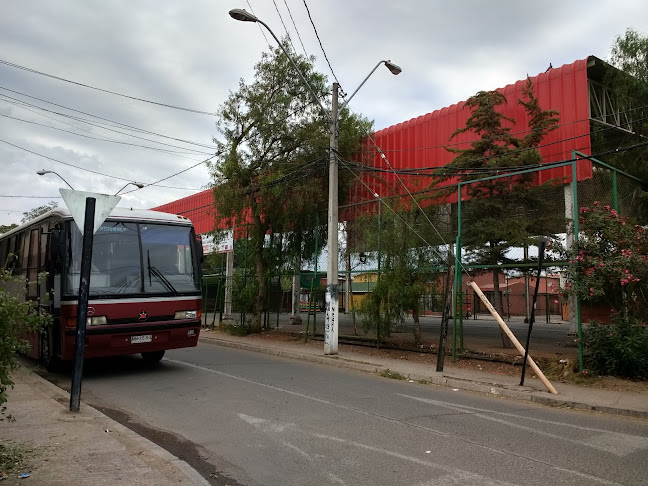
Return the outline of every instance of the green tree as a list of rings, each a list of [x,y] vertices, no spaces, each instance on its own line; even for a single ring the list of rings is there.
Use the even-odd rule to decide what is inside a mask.
[[[13,224],[9,225],[0,225],[0,234],[2,234],[9,231],[14,228],[18,226],[17,224]]]
[[[357,241],[353,244],[361,244],[366,248],[380,248],[380,271],[379,280],[370,294],[363,301],[360,311],[363,316],[363,325],[365,329],[375,328],[381,338],[388,337],[393,326],[401,324],[404,318],[411,312],[413,323],[414,340],[417,345],[421,343],[420,315],[423,310],[423,299],[433,291],[433,286],[438,277],[438,268],[444,264],[439,248],[440,242],[428,220],[435,217],[436,206],[432,206],[422,209],[417,205],[412,208],[406,198],[399,207],[392,207],[381,212],[380,232],[376,231],[378,223],[375,216],[365,216],[354,222],[355,230],[364,229],[362,243]]]
[[[463,185],[468,200],[462,204],[462,244],[473,263],[492,267],[494,294],[494,307],[503,315],[503,304],[499,285],[500,265],[516,263],[509,255],[510,248],[533,244],[537,235],[550,235],[564,225],[564,217],[550,207],[553,197],[546,196],[553,186],[549,183],[538,185],[533,173]],[[544,110],[539,106],[532,81],[528,79],[523,91],[523,98],[517,101],[526,111],[528,122],[528,129],[523,137],[517,137],[510,133],[515,120],[501,113],[498,108],[507,103],[506,97],[498,91],[481,91],[467,100],[466,105],[471,111],[465,127],[458,129],[452,134],[451,139],[465,133],[476,135],[468,149],[447,149],[457,155],[452,162],[437,171],[437,184],[443,184],[456,177],[461,181],[475,180],[486,175],[498,174],[540,164],[542,160],[537,148],[547,133],[556,128],[559,118],[556,110]],[[503,338],[503,343],[509,343]]]
[[[20,223],[24,223],[33,219],[59,206],[56,201],[51,201],[44,205],[34,208],[27,212],[24,212]]]
[[[307,87],[303,83],[289,60],[279,47],[264,55],[255,68],[254,82],[247,84],[241,79],[237,93],[232,93],[219,109],[217,127],[224,141],[215,140],[219,155],[210,166],[213,179],[217,225],[249,224],[249,235],[255,260],[257,291],[254,305],[255,315],[252,321],[252,330],[260,330],[270,266],[266,237],[270,233],[288,236],[274,239],[276,245],[288,244],[288,250],[298,254],[310,248],[309,241],[313,239],[306,230],[315,227],[315,212],[325,210],[327,198],[327,179],[329,132],[328,123]],[[369,121],[345,111],[340,115],[339,156],[348,158],[359,146],[362,135],[372,127]],[[326,78],[313,70],[312,60],[292,53],[291,56],[319,99],[325,100],[327,96]],[[340,198],[343,202],[348,186],[348,177],[341,177]],[[283,47],[290,52],[290,45],[284,41]],[[325,241],[325,235],[319,235],[321,241]]]
[[[25,332],[36,331],[50,322],[50,317],[46,314],[39,314],[37,302],[26,299],[26,293],[27,285],[36,285],[36,282],[27,282],[23,276],[13,276],[11,270],[6,270],[3,265],[0,269],[0,420],[5,414],[7,397],[6,390],[14,385],[10,373],[17,367],[16,352],[25,352],[28,348],[28,344],[24,337]],[[44,274],[39,277],[44,279]]]

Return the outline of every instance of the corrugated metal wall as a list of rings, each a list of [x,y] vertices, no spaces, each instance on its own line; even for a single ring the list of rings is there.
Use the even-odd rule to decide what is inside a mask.
[[[451,162],[456,155],[448,151],[445,147],[458,148],[469,148],[469,142],[475,139],[475,134],[466,132],[450,139],[456,129],[464,127],[471,111],[462,102],[375,132],[374,140],[384,153],[393,169],[441,167]],[[587,80],[587,58],[548,71],[532,78],[540,106],[544,109],[556,109],[560,116],[560,126],[544,138],[540,152],[545,163],[571,159],[573,149],[590,155],[590,141],[589,106]],[[498,90],[506,96],[507,104],[501,107],[500,112],[516,121],[510,132],[522,136],[528,129],[528,121],[524,108],[518,103],[527,80],[521,80]],[[386,197],[386,190],[392,191],[398,187],[396,175],[381,173],[379,177],[365,174],[363,180],[372,189],[359,185],[354,189],[352,201],[357,202],[374,199],[372,191]],[[564,176],[566,182],[571,181],[571,167],[540,172],[540,182]],[[369,158],[369,163],[378,168],[388,169],[389,165],[382,158],[371,141],[367,141],[364,148],[374,155]],[[423,177],[411,177],[407,179],[410,191],[422,190],[429,185],[430,179]],[[578,165],[578,180],[591,177],[591,164],[584,162]]]
[[[462,102],[378,131],[372,138],[383,151],[393,169],[409,168],[441,167],[451,162],[455,155],[447,151],[444,147],[466,148],[475,135],[470,133],[462,133],[450,141],[452,133],[458,128],[464,127],[470,113]],[[587,59],[552,69],[533,78],[537,97],[542,109],[556,109],[560,115],[560,126],[543,140],[540,152],[545,163],[571,159],[573,149],[590,155],[590,133],[587,75]],[[192,220],[198,234],[214,230],[213,200],[211,190],[207,190],[153,209],[182,215]],[[500,110],[505,115],[517,121],[510,132],[522,135],[528,128],[528,121],[523,107],[518,104],[526,80],[522,80],[498,90],[506,96],[508,103]],[[373,192],[386,197],[386,187],[391,191],[398,181],[393,174],[380,174],[380,179],[365,173],[362,178],[371,190],[359,183],[352,190],[352,201],[358,202],[374,199]],[[540,182],[564,176],[566,182],[571,181],[571,167],[541,171]],[[389,169],[387,163],[383,160],[371,141],[367,140],[365,148],[374,154],[367,162],[375,167]],[[425,177],[407,178],[408,187],[412,192],[426,188],[430,181]],[[591,177],[591,164],[583,162],[578,164],[578,180]]]

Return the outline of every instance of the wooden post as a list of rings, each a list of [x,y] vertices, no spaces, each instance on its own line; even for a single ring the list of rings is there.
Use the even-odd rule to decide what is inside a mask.
[[[469,284],[474,290],[489,310],[505,333],[523,357],[525,354],[525,350],[510,329],[499,315],[492,305],[488,300],[475,282],[473,281],[469,282]],[[527,361],[529,365],[551,394],[559,394],[544,375],[537,365],[530,356],[527,356]]]

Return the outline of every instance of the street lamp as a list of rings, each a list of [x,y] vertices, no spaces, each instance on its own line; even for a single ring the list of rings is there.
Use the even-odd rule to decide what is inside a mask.
[[[123,186],[120,190],[115,193],[115,197],[117,195],[123,190],[130,185],[135,185],[138,189],[142,189],[144,186],[144,184],[136,182],[128,182],[127,184]]]
[[[70,189],[74,190],[74,189],[62,176],[57,173],[56,172],[42,169],[36,172],[39,176],[43,176],[43,175],[51,173],[56,175],[57,176],[67,184]]]
[[[289,54],[269,26],[252,14],[242,9],[231,9],[228,14],[235,20],[247,22],[255,22],[263,25],[276,41],[295,69],[328,120],[330,129],[329,162],[328,230],[327,278],[325,336],[324,353],[329,354],[338,354],[338,311],[339,307],[338,296],[338,173],[337,153],[338,149],[338,113],[345,108],[358,91],[381,64],[385,64],[392,74],[397,75],[402,71],[400,67],[388,60],[379,61],[348,99],[343,104],[338,110],[338,97],[339,83],[333,83],[332,92],[331,113],[327,111],[321,103],[318,97]]]

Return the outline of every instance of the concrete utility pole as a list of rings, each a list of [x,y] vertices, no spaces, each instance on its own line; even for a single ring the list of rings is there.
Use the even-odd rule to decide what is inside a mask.
[[[325,343],[324,348],[325,354],[338,354],[338,313],[339,309],[338,294],[338,216],[339,212],[338,203],[338,163],[337,159],[338,141],[338,113],[345,108],[358,91],[381,64],[385,64],[392,74],[397,75],[402,71],[400,67],[388,60],[380,60],[341,107],[338,110],[338,99],[339,83],[333,83],[333,88],[331,114],[326,110],[308,82],[282,44],[269,26],[252,14],[242,9],[231,9],[228,14],[235,20],[246,22],[255,22],[261,24],[274,38],[297,72],[306,87],[310,92],[314,100],[320,107],[325,117],[329,120],[330,128],[329,170],[328,233],[326,310],[325,333]]]
[[[324,354],[338,354],[338,317],[339,313],[338,292],[338,215],[339,211],[338,202],[338,163],[337,159],[338,143],[338,128],[337,124],[338,114],[338,95],[339,87],[338,83],[333,83],[332,93],[330,129],[329,166],[329,189],[328,212],[328,243],[326,309]]]

